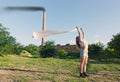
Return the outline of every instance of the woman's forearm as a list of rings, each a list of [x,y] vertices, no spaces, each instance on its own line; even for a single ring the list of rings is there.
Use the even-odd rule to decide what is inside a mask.
[[[84,32],[82,28],[80,28],[82,33],[82,37],[84,40]]]
[[[79,28],[77,26],[76,28],[78,32],[78,35],[81,36],[80,33]]]

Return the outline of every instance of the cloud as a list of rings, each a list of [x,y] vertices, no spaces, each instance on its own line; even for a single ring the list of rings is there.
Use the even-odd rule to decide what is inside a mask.
[[[76,40],[71,40],[70,39],[69,44],[74,45],[76,44],[75,41]]]
[[[98,38],[101,36],[97,34],[93,37]]]
[[[93,43],[98,43],[99,42],[105,44],[105,41],[101,40],[94,40]]]

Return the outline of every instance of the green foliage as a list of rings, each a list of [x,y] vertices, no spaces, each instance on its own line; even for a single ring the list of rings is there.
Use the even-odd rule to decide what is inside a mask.
[[[32,57],[32,54],[25,50],[21,50],[23,51],[20,53],[20,56],[27,57]]]
[[[94,59],[98,59],[101,60],[105,55],[104,45],[102,43],[98,42],[99,43],[89,45],[89,57]]]
[[[0,57],[4,57],[4,55],[0,53]]]
[[[47,41],[45,46],[42,46],[40,50],[39,47],[33,44],[29,44],[29,45],[24,47],[24,45],[19,44],[21,43],[16,42],[16,39],[12,36],[11,36],[9,31],[8,33],[8,28],[4,27],[1,23],[0,26],[0,53],[3,54],[16,54],[20,55],[23,49],[24,50],[25,50],[29,52],[34,56],[37,56],[37,58],[39,54],[42,57],[53,57],[68,58],[77,58],[79,57],[79,53],[77,52],[72,51],[66,52],[68,51],[62,50],[58,51],[55,47],[55,45],[54,41]],[[95,44],[90,44],[89,47],[89,57],[95,59],[100,59],[100,60],[102,59],[116,57],[116,58],[120,58],[120,33],[119,33],[115,35],[114,35],[110,42],[107,44],[107,48],[105,49],[104,50],[104,46],[103,44],[99,42]]]
[[[9,31],[8,33],[8,28],[4,27],[1,23],[0,26],[0,52],[3,54],[21,54],[19,53],[23,50],[23,46],[19,43],[17,43],[15,38],[9,34],[11,33]]]
[[[20,54],[22,51],[23,49],[24,51],[24,46],[19,43],[16,43],[14,47],[14,52],[15,54],[20,55]]]
[[[7,28],[2,26],[2,24],[0,24],[0,52],[6,54],[10,54],[14,53],[15,43],[16,45],[16,39],[14,37],[10,36],[10,34],[7,30],[9,29]]]
[[[80,56],[80,52],[76,52],[70,51],[72,52],[68,52],[67,58],[74,59],[81,57]]]
[[[64,50],[59,50],[58,53],[60,58],[66,58],[68,54],[68,52]]]
[[[39,48],[39,47],[33,44],[29,44],[29,45],[24,47],[25,50],[29,52],[33,55],[35,55],[33,56],[39,55],[39,50],[38,52]]]
[[[42,46],[42,48],[40,52],[42,54],[40,56],[45,58],[48,57],[57,57],[58,53],[58,51],[55,47],[54,41],[47,41],[45,46]]]
[[[117,33],[119,34],[113,35],[113,37],[109,43],[108,44],[108,50],[107,48],[108,52],[109,52],[113,54],[118,55],[117,57],[120,57],[120,33]]]

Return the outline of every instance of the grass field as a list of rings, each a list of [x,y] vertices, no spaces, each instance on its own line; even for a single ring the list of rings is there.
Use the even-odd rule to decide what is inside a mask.
[[[88,68],[88,70],[87,70],[90,75],[88,78],[80,78],[79,75],[79,59],[66,59],[48,58],[32,58],[22,57],[14,55],[7,55],[9,56],[1,57],[0,58],[0,82],[120,82],[120,59],[109,59],[103,62],[99,62],[94,60],[89,59]]]

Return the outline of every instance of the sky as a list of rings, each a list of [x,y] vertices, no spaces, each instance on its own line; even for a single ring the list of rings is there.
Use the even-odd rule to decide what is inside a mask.
[[[43,13],[42,11],[38,11],[34,12],[30,11],[22,11],[24,12],[18,11],[13,12],[7,11],[9,12],[4,11],[3,8],[9,6],[37,6],[43,7],[46,9],[47,19],[47,27],[46,25],[47,30],[66,31],[74,29],[77,26],[83,28],[83,29],[85,32],[86,38],[89,44],[91,44],[100,41],[104,44],[106,45],[113,37],[113,35],[115,35],[120,32],[120,22],[119,24],[120,18],[120,0],[0,0],[0,23],[5,27],[9,28],[9,30],[8,30],[12,36],[16,38],[17,42],[18,42],[24,45],[33,44],[37,45],[41,45],[41,39],[37,40],[33,39],[32,36],[33,32],[38,31],[42,31],[42,27]],[[47,37],[46,38],[47,41],[53,41],[57,44],[65,45],[66,44],[75,44],[75,37],[78,35],[77,32],[74,32],[70,33],[55,35]]]

